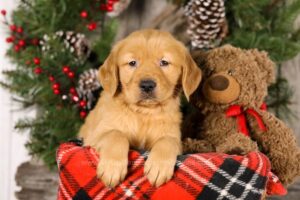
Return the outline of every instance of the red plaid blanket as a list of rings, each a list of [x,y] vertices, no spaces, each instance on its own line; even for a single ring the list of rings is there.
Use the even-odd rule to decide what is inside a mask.
[[[261,198],[267,187],[267,193],[283,193],[286,191],[270,172],[270,163],[266,156],[260,153],[252,152],[245,156],[240,156],[212,153],[184,155],[178,157],[175,172],[171,181],[158,188],[152,187],[142,172],[144,163],[147,158],[148,152],[140,153],[136,151],[130,151],[129,156],[129,168],[126,180],[113,189],[107,188],[102,184],[96,176],[96,168],[99,158],[95,150],[89,147],[82,147],[71,142],[61,145],[57,152],[57,160],[60,179],[58,195],[58,200],[89,200],[93,199],[97,200],[104,199],[162,199],[166,200],[201,199],[207,200],[220,199],[242,199],[257,200]]]

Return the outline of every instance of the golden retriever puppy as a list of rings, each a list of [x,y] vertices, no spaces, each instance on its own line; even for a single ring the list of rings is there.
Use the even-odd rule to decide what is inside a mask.
[[[201,72],[191,57],[184,45],[174,39],[169,33],[156,30],[142,30],[133,33],[123,40],[117,43],[100,69],[99,74],[100,81],[104,89],[96,106],[90,113],[80,131],[79,136],[83,138],[85,144],[93,147],[100,153],[100,160],[97,169],[97,176],[103,181],[106,186],[114,187],[124,179],[127,172],[129,147],[150,150],[149,156],[145,164],[144,172],[152,185],[159,186],[172,178],[177,155],[181,153],[180,128],[181,119],[179,94],[182,87],[187,98],[195,91],[201,79]]]

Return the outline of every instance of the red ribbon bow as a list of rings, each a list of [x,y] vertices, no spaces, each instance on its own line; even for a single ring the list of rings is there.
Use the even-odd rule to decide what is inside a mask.
[[[259,128],[263,131],[267,131],[267,129],[260,115],[255,110],[250,108],[245,110],[244,110],[242,106],[237,105],[233,105],[229,107],[226,112],[226,117],[236,117],[237,121],[238,130],[242,133],[247,136],[250,136],[247,126],[246,114],[248,114],[254,117],[258,123]],[[259,108],[262,110],[266,110],[267,108],[265,103],[263,103],[263,105]]]

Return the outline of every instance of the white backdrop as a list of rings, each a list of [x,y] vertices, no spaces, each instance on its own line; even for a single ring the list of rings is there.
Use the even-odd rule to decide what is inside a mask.
[[[0,162],[0,200],[12,200],[16,199],[13,193],[20,188],[16,187],[14,178],[17,167],[19,164],[30,159],[24,147],[26,141],[27,135],[26,133],[21,134],[16,132],[14,129],[14,122],[20,117],[31,115],[33,113],[14,111],[20,106],[15,103],[11,101],[12,98],[8,91],[4,90],[0,87],[0,131],[1,129],[0,137],[1,135],[0,154],[1,157]],[[0,71],[13,68],[13,66],[5,56],[6,49],[8,48],[8,44],[5,42],[8,32],[7,28],[1,22],[0,27]],[[9,13],[16,5],[17,0],[0,0],[0,9],[6,9]],[[4,80],[2,74],[0,76],[0,80]]]

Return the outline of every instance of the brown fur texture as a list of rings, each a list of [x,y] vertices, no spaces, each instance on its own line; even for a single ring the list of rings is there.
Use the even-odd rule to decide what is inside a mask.
[[[245,154],[251,151],[256,151],[260,150],[268,156],[272,165],[272,170],[280,179],[286,185],[292,183],[296,177],[300,175],[300,152],[298,147],[292,130],[272,114],[266,111],[262,111],[260,108],[267,94],[267,86],[274,81],[274,63],[268,58],[267,53],[256,50],[244,50],[228,45],[204,53],[200,52],[195,53],[194,57],[196,61],[203,70],[204,73],[202,86],[198,88],[191,98],[192,103],[200,110],[201,114],[205,116],[203,120],[198,121],[200,128],[193,130],[198,130],[195,134],[199,141],[199,151],[208,151],[202,149],[209,143],[216,149],[214,151],[231,154]],[[238,131],[236,118],[226,116],[225,111],[232,105],[241,105],[244,109],[251,108],[258,112],[262,119],[268,131],[263,131],[259,128],[256,120],[251,116],[247,115],[248,128],[250,132],[250,137],[244,135]],[[214,76],[224,74],[235,80],[240,86],[239,95],[232,91],[232,87],[228,86],[226,90],[222,85],[226,82],[222,81],[218,85],[214,83],[217,87],[223,89],[214,93],[207,94],[208,89],[203,89],[207,82],[212,80]],[[195,152],[196,141],[184,140],[183,145],[186,152],[190,148]],[[185,122],[187,128],[183,128],[184,133],[194,131],[188,127],[193,127],[197,122]],[[222,100],[220,96],[226,96],[227,93],[232,101]],[[196,117],[190,117],[189,119],[197,121]],[[232,81],[228,81],[230,86]]]
[[[181,115],[179,107],[179,92],[182,87],[187,99],[196,89],[201,79],[201,72],[185,47],[168,33],[156,30],[142,30],[133,33],[115,45],[110,54],[100,69],[99,77],[104,89],[96,106],[90,113],[80,131],[79,136],[84,139],[84,144],[94,147],[100,154],[100,160],[97,169],[97,176],[108,186],[114,187],[125,178],[127,171],[129,148],[150,150],[149,156],[145,164],[144,171],[151,184],[159,186],[167,181],[172,177],[177,155],[181,153],[180,131]],[[145,90],[145,82],[149,85],[155,83],[154,90]]]

